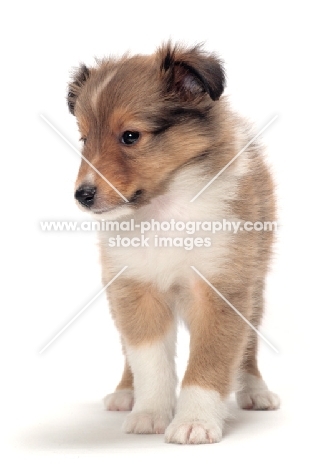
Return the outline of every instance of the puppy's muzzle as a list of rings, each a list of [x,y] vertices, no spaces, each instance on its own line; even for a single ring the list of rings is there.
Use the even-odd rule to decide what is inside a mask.
[[[108,201],[106,201],[103,195],[100,198],[100,189],[99,191],[95,185],[84,184],[79,186],[75,193],[75,198],[83,208],[88,209],[95,213],[95,214],[99,214],[110,211],[114,209],[119,208],[125,205],[125,202],[121,200],[121,199],[114,203],[113,204]],[[140,189],[135,191],[131,197],[126,202],[133,207],[138,206],[142,200],[144,196],[144,190]]]
[[[95,201],[96,187],[91,185],[82,185],[76,190],[75,195],[76,200],[83,206],[86,208],[91,208]]]

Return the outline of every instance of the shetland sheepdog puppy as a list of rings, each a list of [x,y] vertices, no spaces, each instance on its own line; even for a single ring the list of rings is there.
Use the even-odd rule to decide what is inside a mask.
[[[126,267],[107,289],[112,316],[120,334],[125,360],[124,371],[115,391],[104,399],[106,410],[132,411],[125,418],[123,428],[126,433],[164,433],[166,442],[184,444],[214,443],[220,441],[227,413],[227,397],[235,388],[238,405],[245,409],[266,410],[279,408],[279,398],[267,388],[257,366],[257,331],[263,312],[263,292],[272,250],[273,232],[256,229],[229,229],[230,223],[264,223],[275,219],[274,184],[265,162],[262,146],[255,141],[238,157],[234,158],[253,137],[249,125],[232,111],[223,95],[225,75],[222,63],[216,55],[204,52],[199,46],[189,48],[169,43],[162,46],[152,55],[125,56],[98,61],[94,67],[79,66],[69,84],[68,101],[69,110],[76,117],[83,144],[81,165],[76,183],[75,197],[80,207],[98,219],[132,223],[133,229],[113,232],[102,230],[99,239],[104,285]],[[180,318],[185,323],[190,333],[189,359],[178,399],[176,394],[175,349],[177,323]],[[208,225],[226,220],[225,228],[207,232]],[[154,223],[143,239],[141,226]],[[190,236],[189,230],[181,230],[182,225],[198,227]],[[159,232],[155,227],[166,226],[166,232]],[[241,384],[236,390],[237,378]]]

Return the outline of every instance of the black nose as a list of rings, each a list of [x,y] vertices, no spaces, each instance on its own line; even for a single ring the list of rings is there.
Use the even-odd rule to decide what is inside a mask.
[[[80,204],[88,208],[90,208],[94,203],[95,196],[96,192],[96,187],[92,186],[84,185],[77,189],[75,193],[75,197]]]

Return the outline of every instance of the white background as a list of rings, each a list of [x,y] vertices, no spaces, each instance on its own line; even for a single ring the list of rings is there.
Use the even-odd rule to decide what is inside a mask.
[[[115,466],[122,460],[141,466],[173,463],[224,466],[233,461],[241,466],[272,466],[298,460],[308,449],[311,415],[309,378],[311,350],[311,286],[311,141],[311,52],[308,45],[311,41],[308,2],[263,1],[259,2],[221,1],[95,2],[16,2],[3,8],[1,18],[1,87],[0,91],[2,212],[1,241],[2,296],[1,329],[1,423],[3,428],[1,457],[5,459],[5,466],[13,466],[17,460],[42,466],[66,466],[74,460],[77,466]],[[267,297],[267,314],[261,330],[280,351],[276,355],[265,343],[259,348],[262,373],[272,389],[280,394],[283,406],[276,412],[242,412],[230,403],[234,418],[228,424],[224,440],[215,446],[183,447],[163,444],[163,436],[122,435],[120,427],[125,414],[104,413],[101,398],[116,386],[122,367],[120,347],[103,295],[45,352],[39,356],[40,349],[101,289],[96,233],[42,233],[38,221],[62,219],[79,220],[85,219],[73,201],[73,187],[80,159],[46,124],[39,115],[44,114],[79,148],[75,119],[67,111],[65,99],[70,70],[80,62],[93,63],[93,57],[126,52],[151,53],[163,41],[170,38],[192,44],[204,41],[207,49],[218,53],[225,61],[228,80],[227,92],[235,109],[252,120],[259,131],[276,113],[279,117],[263,135],[278,188],[281,227],[279,231],[274,264],[268,280]],[[180,332],[178,368],[181,376],[187,357],[187,335]]]

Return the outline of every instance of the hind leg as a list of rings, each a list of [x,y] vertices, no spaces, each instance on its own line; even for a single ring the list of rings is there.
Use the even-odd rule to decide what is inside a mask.
[[[255,410],[274,410],[279,408],[280,404],[279,396],[269,390],[260,373],[258,368],[256,355],[257,345],[256,346],[257,336],[253,338],[253,343],[248,346],[248,354],[243,361],[241,379],[241,389],[236,394],[236,399],[238,404],[242,409]],[[252,332],[255,336],[255,332]]]
[[[250,330],[250,335],[244,358],[242,362],[240,380],[241,385],[240,390],[236,392],[236,399],[238,404],[242,409],[255,410],[274,410],[279,408],[280,404],[279,396],[269,390],[260,373],[257,360],[258,336],[253,330]],[[252,324],[258,329],[263,312],[263,285],[261,281],[257,286],[254,297],[253,313]]]
[[[128,363],[127,358],[125,358],[125,362],[124,369],[120,382],[117,386],[115,392],[107,395],[104,399],[104,405],[106,410],[113,411],[131,411],[134,403],[133,377],[130,367]]]

